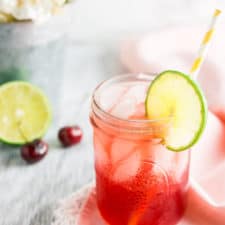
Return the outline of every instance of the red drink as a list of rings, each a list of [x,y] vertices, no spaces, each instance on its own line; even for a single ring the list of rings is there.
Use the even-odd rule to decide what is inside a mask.
[[[188,183],[189,159],[189,151],[179,152],[173,152],[166,149],[162,143],[162,134],[168,130],[169,126],[168,120],[162,121],[150,121],[145,118],[144,103],[147,88],[153,77],[146,75],[124,75],[110,80],[103,83],[96,89],[93,99],[91,119],[94,129],[94,138],[95,158],[96,180],[97,200],[99,209],[104,219],[111,225],[173,225],[177,223],[182,216],[186,205],[186,194]]]

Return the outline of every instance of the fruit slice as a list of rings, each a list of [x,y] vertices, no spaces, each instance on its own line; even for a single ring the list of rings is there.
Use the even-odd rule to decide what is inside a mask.
[[[0,138],[3,142],[10,144],[15,144],[20,145],[29,142],[33,141],[35,139],[40,138],[44,135],[48,128],[51,120],[51,112],[48,100],[45,96],[39,89],[32,85],[26,82],[18,81],[10,82],[0,86]]]
[[[207,115],[207,106],[204,97],[200,88],[196,82],[189,76],[180,72],[171,70],[160,73],[151,84],[148,90],[145,105],[147,117],[154,120],[163,119],[169,118],[170,124],[169,131],[164,138],[165,144],[169,150],[178,151],[184,150],[189,148],[197,142],[201,135],[204,129],[206,123]]]

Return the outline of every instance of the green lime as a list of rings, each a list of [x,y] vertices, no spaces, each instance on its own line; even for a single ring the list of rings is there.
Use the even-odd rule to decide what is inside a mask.
[[[169,131],[164,138],[165,144],[168,149],[175,151],[181,151],[189,148],[195,144],[199,139],[205,127],[207,118],[207,105],[203,94],[198,84],[189,76],[180,72],[176,71],[169,70],[163,72],[156,77],[151,84],[148,90],[145,103],[146,114],[149,119],[155,120],[168,118],[170,121],[170,126]]]
[[[14,145],[21,145],[27,142],[33,141],[34,139],[41,138],[46,132],[50,124],[51,118],[51,113],[50,106],[48,100],[44,94],[38,88],[34,86],[29,83],[20,81],[15,81],[13,82],[9,82],[1,86],[0,87],[0,140],[6,143]]]

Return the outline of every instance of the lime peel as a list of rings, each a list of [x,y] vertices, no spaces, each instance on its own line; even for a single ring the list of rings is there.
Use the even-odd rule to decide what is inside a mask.
[[[182,151],[190,148],[198,141],[202,134],[204,130],[206,124],[207,118],[207,105],[203,94],[198,84],[189,76],[183,73],[173,70],[168,70],[159,74],[153,81],[148,89],[146,98],[145,102],[145,106],[146,114],[149,119],[158,119],[167,118],[171,117],[171,126],[169,131],[164,138],[165,145],[168,149],[174,151]]]

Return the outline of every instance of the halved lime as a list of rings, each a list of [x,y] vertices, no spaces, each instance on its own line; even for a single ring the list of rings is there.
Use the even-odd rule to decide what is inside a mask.
[[[38,88],[34,86],[29,83],[20,81],[15,81],[13,82],[9,82],[1,86],[0,87],[0,140],[6,143],[20,145],[34,140],[43,136],[47,130],[49,126],[51,119],[51,112],[48,100],[44,94]]]
[[[164,138],[165,144],[168,149],[175,151],[181,151],[189,148],[195,144],[198,140],[203,132],[204,128],[206,124],[207,116],[207,105],[203,94],[200,88],[196,82],[189,76],[183,73],[176,71],[169,70],[163,72],[157,76],[151,84],[148,90],[145,105],[147,117],[154,120],[169,118],[170,122],[170,127],[169,131]]]

